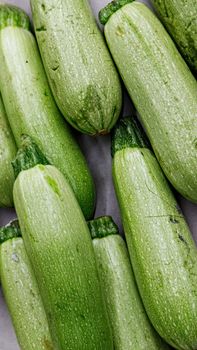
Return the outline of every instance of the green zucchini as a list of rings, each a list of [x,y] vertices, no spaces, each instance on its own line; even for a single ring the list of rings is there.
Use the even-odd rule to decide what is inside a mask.
[[[166,27],[170,35],[172,36],[185,59],[194,71],[197,74],[197,4],[196,0],[170,0],[166,1],[160,0],[151,0],[158,13],[161,20]]]
[[[197,83],[169,36],[160,22],[144,3],[133,2],[122,7],[111,16],[105,26],[105,34],[110,50],[129,93],[140,115],[141,120],[150,140],[157,158],[167,177],[174,187],[185,197],[193,202],[197,202],[197,97]],[[104,17],[104,11],[100,14]]]
[[[64,116],[72,126],[80,131],[91,135],[108,133],[119,117],[121,107],[122,97],[121,87],[117,73],[101,33],[98,28],[89,5],[88,0],[62,0],[58,1],[52,0],[31,0],[31,4],[35,31],[38,43],[45,68],[52,91],[58,106]]]
[[[11,160],[15,157],[17,150],[16,146],[7,118],[6,114],[1,97],[0,95],[0,207],[11,207],[13,204],[13,195],[12,195],[14,180],[14,176],[13,171],[11,165]]]
[[[47,320],[43,305],[39,292],[36,280],[24,246],[22,238],[14,238],[8,240],[0,246],[0,272],[3,291],[10,313],[17,337],[21,350],[51,350],[55,349],[52,344],[52,343]]]
[[[21,138],[21,134],[26,134],[32,137],[43,151],[50,163],[58,167],[69,182],[72,187],[86,218],[91,218],[93,213],[95,201],[95,191],[93,181],[84,158],[76,142],[73,137],[69,128],[65,123],[55,103],[50,90],[41,60],[35,38],[29,30],[30,24],[29,19],[23,11],[14,7],[6,5],[0,5],[0,89],[8,116],[11,127],[18,146],[20,146]]]
[[[114,133],[112,150],[114,155],[113,166],[113,175],[117,197],[119,202],[128,248],[138,287],[147,313],[153,325],[159,334],[170,344],[178,350],[197,350],[197,295],[196,291],[197,281],[197,250],[185,220],[156,159],[150,150],[142,132],[135,120],[128,118],[121,121]]]
[[[102,217],[88,223],[93,240],[93,243],[100,280],[105,301],[106,301],[107,309],[112,328],[114,343],[115,350],[146,350],[170,349],[160,338],[153,328],[146,314],[145,310],[138,292],[127,250],[125,243],[118,233],[118,229],[110,217]]]
[[[29,169],[21,171],[14,184],[14,201],[27,253],[31,261],[38,284],[46,312],[53,341],[58,350],[69,349],[69,350],[82,349],[109,350],[113,349],[111,331],[108,321],[106,309],[103,300],[96,267],[96,262],[89,230],[78,203],[70,186],[63,175],[52,165],[37,165]],[[24,169],[24,158],[28,165],[29,159],[35,159],[35,163],[39,164],[40,155],[37,148],[33,157],[27,155],[24,147],[24,155],[23,159],[21,152],[15,162],[15,168]]]

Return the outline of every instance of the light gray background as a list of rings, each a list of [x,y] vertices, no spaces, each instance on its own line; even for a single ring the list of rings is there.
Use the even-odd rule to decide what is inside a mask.
[[[117,223],[118,223],[121,228],[118,206],[116,201],[112,182],[111,173],[110,139],[110,136],[92,138],[84,135],[79,135],[79,141],[86,156],[96,182],[97,190],[97,204],[95,217],[105,214],[112,215]],[[19,349],[7,310],[1,291],[0,292],[0,350],[17,350]],[[197,206],[192,204],[178,196],[178,199],[185,214],[195,239],[197,243]],[[0,209],[0,227],[10,221],[15,215],[13,210],[8,210]],[[6,1],[0,1],[0,3],[8,3],[15,4],[21,7],[30,14],[30,6],[28,0],[8,0]],[[109,2],[109,0],[90,0],[95,15],[97,18],[99,10]],[[132,109],[132,105],[127,95],[125,93],[124,115],[128,115]],[[143,2],[148,3],[148,0],[144,0]]]

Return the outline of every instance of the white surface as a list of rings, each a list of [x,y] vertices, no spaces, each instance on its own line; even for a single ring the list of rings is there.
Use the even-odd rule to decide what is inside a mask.
[[[79,135],[79,140],[83,150],[87,158],[93,174],[97,188],[97,204],[95,216],[99,216],[105,214],[112,215],[117,223],[120,225],[120,219],[119,212],[114,192],[111,175],[110,136],[92,138],[84,135]],[[0,350],[17,350],[19,349],[3,298],[0,292]],[[179,201],[181,205],[197,243],[197,206],[194,205],[179,197]],[[6,210],[0,209],[0,226],[5,224],[15,215],[13,210]],[[6,1],[0,1],[0,3],[8,3],[15,4],[21,7],[30,14],[29,0],[8,0]],[[97,17],[99,10],[109,2],[109,0],[90,0],[96,17]],[[132,109],[132,105],[127,95],[125,93],[124,115],[128,115]],[[142,1],[148,3],[147,0]]]

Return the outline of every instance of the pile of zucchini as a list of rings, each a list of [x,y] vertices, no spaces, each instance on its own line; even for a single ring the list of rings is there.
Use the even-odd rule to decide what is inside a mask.
[[[187,199],[197,203],[197,83],[195,77],[197,69],[197,3],[193,0],[152,1],[159,15],[161,22],[145,4],[130,0],[114,0],[99,12],[99,18],[104,27],[105,41],[95,21],[88,0],[31,0],[35,38],[29,18],[21,9],[10,5],[0,5],[0,207],[15,207],[18,219],[4,227],[0,227],[0,280],[21,350],[166,350],[172,347],[178,350],[197,350],[197,248],[182,212],[175,198],[171,185]],[[107,216],[94,219],[96,192],[92,176],[71,127],[64,121],[63,116],[69,124],[80,132],[90,135],[103,135],[112,131],[113,182],[119,204],[126,242],[112,218]],[[122,94],[121,77],[140,117],[121,117]]]

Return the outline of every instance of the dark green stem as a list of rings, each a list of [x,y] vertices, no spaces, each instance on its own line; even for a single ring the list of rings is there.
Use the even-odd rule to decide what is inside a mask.
[[[21,231],[19,225],[18,220],[15,220],[13,221],[4,227],[0,227],[0,244],[1,244],[10,239],[18,237],[21,237]]]
[[[99,19],[101,24],[105,25],[108,21],[111,16],[118,10],[125,5],[134,1],[135,0],[115,0],[111,2],[99,12]]]
[[[29,30],[31,29],[31,25],[30,20],[27,14],[21,9],[15,6],[4,4],[6,5],[1,4],[0,7],[0,30],[4,28],[9,26],[16,27],[20,27],[24,29]]]
[[[119,233],[119,232],[117,225],[114,223],[113,219],[109,216],[104,216],[91,221],[87,222],[91,235],[92,239],[99,238],[103,238],[110,235],[114,235]]]
[[[147,137],[142,127],[137,119],[138,118],[130,117],[126,117],[119,120],[119,121],[112,132],[112,158],[116,152],[126,148],[151,148]]]
[[[22,135],[21,140],[21,146],[18,151],[16,157],[12,163],[12,164],[14,171],[15,177],[19,176],[18,175],[21,171],[29,169],[39,164],[48,165],[50,164],[46,157],[45,157],[40,149],[31,137],[27,135]]]

